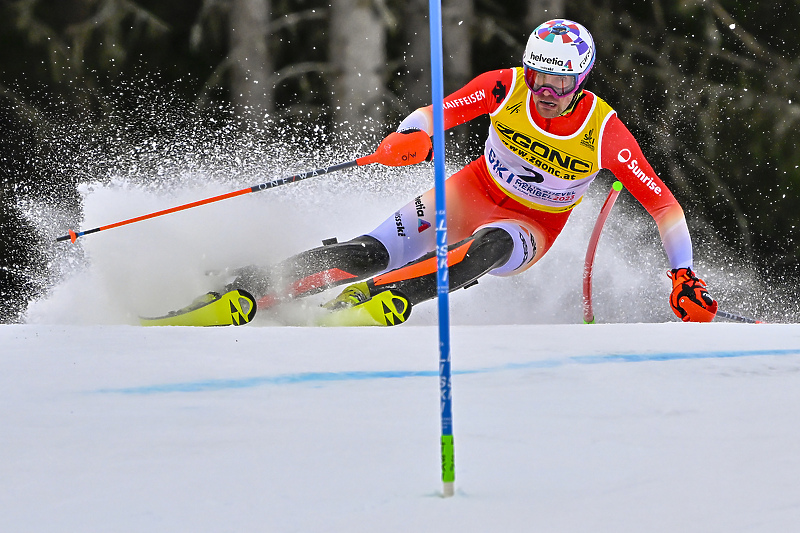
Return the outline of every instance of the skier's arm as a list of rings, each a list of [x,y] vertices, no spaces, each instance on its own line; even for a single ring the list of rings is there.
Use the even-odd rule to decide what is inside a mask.
[[[655,220],[672,269],[668,274],[673,283],[673,289],[670,296],[670,305],[674,313],[683,321],[706,322],[712,321],[717,311],[717,302],[709,295],[705,283],[692,272],[692,245],[683,210],[667,187],[657,175],[645,158],[638,144],[615,113],[606,123],[601,144],[601,165],[612,171]]]
[[[515,73],[513,69],[503,69],[486,72],[476,77],[460,89],[449,95],[444,100],[444,128],[449,129],[469,121],[479,116],[493,112],[501,105],[511,88]],[[432,106],[430,105],[416,110],[406,117],[398,126],[397,131],[418,130],[426,132],[429,136],[433,136],[433,127]]]
[[[446,129],[462,124],[481,115],[493,112],[502,104],[508,93],[515,74],[513,69],[504,69],[489,72],[479,75],[462,88],[444,99],[444,125]],[[433,134],[432,105],[416,110],[404,119],[395,132],[387,136],[381,143],[375,153],[374,162],[392,166],[404,166],[418,163],[424,160],[430,161],[432,156],[432,147],[430,138]]]
[[[645,158],[638,144],[628,129],[615,114],[608,121],[603,131],[601,147],[601,165],[612,172],[644,207],[656,222],[666,254],[673,269],[691,267],[693,262],[692,244],[683,210],[667,187],[657,175]]]
[[[462,124],[479,116],[495,111],[506,98],[515,74],[513,69],[502,69],[481,74],[472,80],[465,86],[444,99],[444,125],[446,129]],[[418,163],[424,160],[430,161],[432,154],[431,138],[433,131],[432,105],[414,111],[401,122],[396,131],[387,136],[381,143],[376,151],[376,162],[392,166],[402,166]]]

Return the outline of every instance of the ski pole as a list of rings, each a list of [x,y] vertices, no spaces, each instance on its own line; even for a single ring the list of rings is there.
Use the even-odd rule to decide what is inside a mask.
[[[619,181],[615,181],[612,186],[604,203],[601,209],[591,235],[585,259],[583,278],[583,313],[584,323],[589,324],[594,323],[594,316],[592,302],[592,280],[593,264],[599,239],[605,222],[616,200],[623,188],[623,184]]]
[[[714,318],[721,318],[727,320],[744,323],[759,324],[763,324],[764,322],[759,320],[724,311],[718,309]]]
[[[380,163],[387,166],[403,166],[420,162],[426,159],[427,153],[420,153],[413,135],[399,135],[385,139],[372,154],[346,162],[297,174],[292,176],[275,179],[258,185],[159,211],[91,229],[77,232],[69,229],[68,234],[57,238],[56,242],[69,240],[74,243],[79,237],[98,232],[184,210],[250,193],[257,192],[292,183],[313,177],[349,168],[376,163]]]
[[[303,180],[307,178],[353,167],[364,163],[358,163],[368,157],[305,172],[288,177],[275,179],[258,185],[174,207],[91,229],[77,232],[69,229],[68,234],[57,238],[56,242],[69,240],[74,243],[78,237],[122,226],[176,212],[246,194],[265,190]]]

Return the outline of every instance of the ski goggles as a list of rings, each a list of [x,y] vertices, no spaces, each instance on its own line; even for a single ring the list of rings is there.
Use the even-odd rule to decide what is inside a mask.
[[[524,70],[526,83],[532,92],[538,96],[543,95],[547,89],[556,97],[565,97],[574,93],[578,89],[577,75],[559,75],[540,72],[525,65]]]

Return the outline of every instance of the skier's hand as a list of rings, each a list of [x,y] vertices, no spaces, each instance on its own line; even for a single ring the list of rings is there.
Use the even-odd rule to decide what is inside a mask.
[[[670,296],[670,305],[674,313],[684,322],[711,322],[716,315],[718,304],[708,293],[705,282],[694,274],[690,268],[680,268],[667,272],[673,283],[673,289]]]
[[[428,134],[420,130],[415,129],[391,133],[379,145],[374,155],[374,161],[388,166],[404,166],[432,160],[432,142]]]

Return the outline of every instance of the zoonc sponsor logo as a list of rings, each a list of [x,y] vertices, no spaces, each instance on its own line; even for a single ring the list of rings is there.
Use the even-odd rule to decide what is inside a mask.
[[[566,153],[539,141],[504,124],[498,122],[496,129],[504,144],[522,149],[526,153],[520,155],[541,168],[563,179],[577,179],[590,173],[593,169],[593,163]],[[568,176],[558,171],[550,170],[551,165],[575,173]]]

